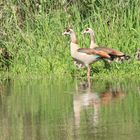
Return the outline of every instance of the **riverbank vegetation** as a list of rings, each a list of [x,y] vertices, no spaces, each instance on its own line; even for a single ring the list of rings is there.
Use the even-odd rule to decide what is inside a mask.
[[[47,75],[51,75],[64,76],[64,74],[69,76],[73,76],[84,77],[87,73],[83,70],[79,70],[74,66],[71,56],[70,58],[69,44],[69,40],[67,37],[61,36],[66,27],[72,27],[75,31],[77,33],[78,41],[81,47],[89,47],[89,41],[88,37],[83,37],[80,32],[86,27],[90,27],[94,29],[96,37],[96,42],[99,44],[105,45],[119,50],[131,56],[131,59],[122,63],[112,63],[109,68],[105,68],[103,62],[98,62],[92,65],[92,72],[93,76],[98,77],[121,77],[125,75],[130,76],[135,76],[139,75],[140,67],[140,62],[135,59],[135,54],[140,45],[140,0],[120,0],[116,1],[112,0],[84,0],[86,1],[78,0],[63,0],[65,1],[58,0],[57,2],[53,0],[34,0],[36,1],[28,0],[15,0],[7,1],[3,0],[0,4],[0,66],[0,77],[4,77],[7,75]]]

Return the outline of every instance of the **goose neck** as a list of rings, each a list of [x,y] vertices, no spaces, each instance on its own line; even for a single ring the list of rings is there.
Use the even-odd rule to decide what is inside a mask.
[[[91,41],[95,43],[95,38],[93,34],[94,33],[90,33],[90,35]]]
[[[93,34],[94,33],[90,33],[91,43],[90,44],[90,48],[92,48],[96,47],[95,38]]]
[[[71,43],[78,44],[77,42],[76,35],[77,34],[73,33],[70,35],[71,39]]]

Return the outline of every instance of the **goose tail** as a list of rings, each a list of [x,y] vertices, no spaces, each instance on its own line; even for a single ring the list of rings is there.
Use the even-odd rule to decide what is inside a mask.
[[[116,62],[123,62],[129,60],[131,57],[129,55],[125,55],[124,53],[124,55],[117,57],[116,57],[112,59]]]

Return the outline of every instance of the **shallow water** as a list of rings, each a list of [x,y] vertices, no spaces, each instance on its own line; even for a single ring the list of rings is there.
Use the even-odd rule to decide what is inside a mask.
[[[140,82],[133,81],[117,82],[95,81],[91,81],[91,86],[89,87],[87,82],[78,80],[55,80],[47,79],[25,80],[8,80],[0,83],[0,140],[89,140],[93,139],[104,140],[130,140],[134,139],[136,140],[140,138]]]

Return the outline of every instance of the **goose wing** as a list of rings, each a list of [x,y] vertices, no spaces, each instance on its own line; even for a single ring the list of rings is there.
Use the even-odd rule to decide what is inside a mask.
[[[95,50],[107,52],[105,53],[116,56],[124,56],[124,53],[114,49],[106,47],[99,46],[99,47],[94,48]]]
[[[90,48],[81,48],[77,50],[79,51],[77,52],[85,53],[89,55],[98,55],[103,58],[110,58],[109,54],[107,52],[100,50],[98,50]]]

